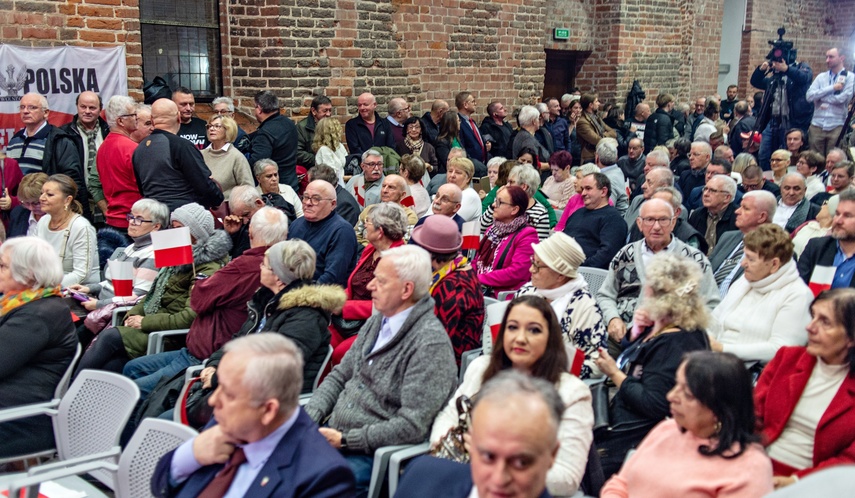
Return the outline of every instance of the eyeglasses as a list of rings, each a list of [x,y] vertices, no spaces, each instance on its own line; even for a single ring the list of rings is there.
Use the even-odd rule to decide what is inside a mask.
[[[494,204],[497,207],[499,207],[503,205],[513,206],[514,205],[512,202],[508,202],[502,201],[498,199],[495,199]]]
[[[131,225],[138,226],[142,225],[144,223],[151,223],[154,221],[152,220],[147,220],[141,217],[134,216],[132,213],[128,213],[126,217],[127,220]]]
[[[23,111],[25,110],[30,111],[43,110],[43,107],[34,105],[20,105],[19,107],[19,111]]]
[[[302,202],[309,205],[318,205],[322,201],[331,201],[334,199],[327,198],[323,198],[317,195],[313,196],[303,195],[301,198]]]
[[[530,262],[531,266],[536,270],[532,273],[536,273],[540,271],[539,270],[543,268],[547,268],[547,265],[543,264],[538,264],[534,255],[530,258]]]
[[[456,203],[460,202],[453,199],[447,196],[443,196],[436,199],[436,200],[441,203]]]
[[[727,194],[728,192],[721,190],[716,189],[706,186],[703,188],[703,192],[708,192],[712,194],[716,194],[723,193]]]
[[[384,166],[382,162],[364,162],[363,161],[362,166],[367,168],[370,169],[380,169]]]
[[[138,118],[137,114],[135,113],[131,114],[126,114],[118,116],[118,118],[128,118],[132,117],[135,120],[139,119]]]
[[[670,225],[674,218],[656,218],[646,217],[644,218],[640,218],[644,226],[650,227],[658,223],[660,227],[664,227]]]
[[[762,188],[763,182],[755,183],[756,184],[746,183],[744,179],[742,185],[745,191],[753,191],[758,190]]]
[[[225,109],[227,110],[214,110],[213,113],[217,115],[232,115],[233,113],[234,112],[229,110]]]
[[[223,128],[223,125],[219,124],[209,124],[211,125],[206,125],[206,129],[210,130],[213,129],[218,130]]]
[[[40,202],[38,200],[34,201],[20,201],[21,205],[28,209],[32,210],[33,209],[40,206]]]

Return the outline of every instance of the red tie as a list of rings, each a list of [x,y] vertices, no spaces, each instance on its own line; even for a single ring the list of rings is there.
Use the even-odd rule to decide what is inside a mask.
[[[476,139],[478,142],[482,150],[482,158],[478,159],[483,159],[486,155],[486,151],[481,137],[479,131],[472,118],[468,120]]]
[[[197,498],[220,498],[225,495],[232,483],[239,467],[247,461],[243,448],[237,447],[227,463],[207,486],[202,491]]]

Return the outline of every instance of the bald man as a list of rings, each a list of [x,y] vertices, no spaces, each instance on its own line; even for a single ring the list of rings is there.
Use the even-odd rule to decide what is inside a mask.
[[[99,116],[102,111],[102,103],[99,95],[91,91],[84,91],[78,95],[76,101],[77,113],[70,122],[60,128],[73,138],[84,173],[84,178],[91,202],[99,207],[98,211],[93,210],[96,220],[103,222],[107,207],[97,167],[97,151],[110,131],[108,123]],[[90,209],[95,206],[90,205]]]
[[[409,239],[409,233],[417,222],[418,217],[414,210],[401,204],[402,200],[408,196],[408,189],[406,181],[401,175],[386,175],[383,180],[380,193],[380,202],[391,202],[402,205],[407,216],[409,230],[404,239]],[[360,215],[359,220],[354,229],[357,237],[357,242],[366,247],[369,243],[365,233],[365,223],[370,212],[370,206],[366,206]]]
[[[181,206],[195,201],[208,209],[219,206],[224,200],[223,194],[217,183],[211,179],[211,172],[204,162],[201,154],[192,143],[176,135],[181,125],[178,106],[171,99],[158,99],[152,106],[152,118],[155,130],[139,144],[133,155],[132,161],[135,175],[142,197],[152,198],[166,204],[172,211]]]
[[[448,111],[449,105],[447,101],[443,100],[435,100],[432,105],[430,111],[424,113],[421,119],[423,130],[424,130],[423,135],[424,140],[434,145],[439,131],[439,123],[444,114]]]
[[[357,99],[357,116],[346,122],[345,133],[349,154],[360,154],[373,147],[389,147],[394,149],[396,145],[390,123],[386,120],[381,118],[376,111],[377,104],[375,96],[367,92],[360,95]]]

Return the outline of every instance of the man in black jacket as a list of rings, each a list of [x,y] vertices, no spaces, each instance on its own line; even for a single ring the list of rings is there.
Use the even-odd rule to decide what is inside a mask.
[[[376,111],[377,103],[375,97],[367,92],[360,95],[357,100],[358,115],[348,121],[345,125],[345,133],[349,154],[360,154],[374,147],[389,147],[395,150],[396,146],[390,124],[386,119],[382,119]]]
[[[99,147],[110,131],[108,123],[99,116],[102,110],[102,103],[99,95],[90,91],[84,91],[77,96],[76,103],[78,112],[69,123],[65,124],[60,128],[73,138],[84,173],[84,179],[91,201],[100,208],[101,213],[96,212],[91,205],[93,215],[102,222],[104,218],[102,213],[106,213],[107,205],[96,164],[96,155]]]
[[[656,100],[657,108],[656,112],[650,115],[647,120],[644,132],[644,149],[647,154],[659,145],[663,145],[673,137],[673,131],[674,125],[670,114],[675,105],[673,95],[667,93],[663,93],[658,96]]]
[[[298,148],[296,157],[297,163],[308,170],[315,165],[315,151],[311,150],[316,126],[320,120],[331,116],[332,110],[332,104],[330,99],[323,95],[318,95],[311,101],[310,114],[296,125],[298,137]]]
[[[855,228],[855,190],[847,189],[839,194],[839,201],[833,221],[830,235],[810,240],[798,260],[798,268],[800,276],[809,286],[815,295],[828,288],[855,287]]]
[[[435,145],[439,130],[439,123],[444,114],[449,110],[449,104],[443,100],[435,100],[433,103],[429,112],[425,112],[421,119],[423,131],[423,139],[429,143]]]
[[[481,133],[487,140],[492,142],[491,151],[492,156],[498,156],[510,158],[511,150],[511,143],[510,138],[513,132],[513,128],[506,120],[507,114],[507,110],[501,102],[497,101],[493,101],[487,107],[487,115],[482,122],[480,128]]]
[[[743,100],[735,104],[733,110],[733,119],[730,125],[731,130],[728,136],[732,137],[729,143],[735,156],[743,152],[743,143],[741,139],[742,133],[748,133],[753,130],[756,122],[756,118],[749,114],[750,109],[748,103]]]
[[[254,111],[259,124],[258,129],[250,135],[251,149],[249,160],[249,164],[255,164],[259,159],[270,158],[278,164],[280,181],[292,187],[296,193],[299,189],[299,183],[296,172],[297,134],[297,129],[294,123],[288,118],[280,114],[278,98],[270,91],[265,90],[257,93],[254,98],[256,106]]]
[[[703,207],[694,211],[689,218],[689,224],[704,236],[708,246],[708,255],[713,251],[717,242],[725,232],[737,229],[735,222],[735,207],[732,202],[736,192],[736,183],[728,175],[715,175],[709,180],[704,188],[703,197]]]

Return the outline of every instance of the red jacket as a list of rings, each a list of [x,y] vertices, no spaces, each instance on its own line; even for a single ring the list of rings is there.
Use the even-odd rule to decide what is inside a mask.
[[[371,316],[372,310],[372,300],[355,300],[351,299],[352,293],[352,279],[357,270],[371,258],[376,250],[373,245],[369,244],[364,249],[352,273],[348,278],[346,290],[347,300],[342,311],[343,318],[349,320],[355,320],[366,319]],[[390,248],[401,246],[406,243],[402,240],[391,243]]]
[[[801,396],[818,359],[807,353],[805,347],[782,347],[764,370],[755,389],[755,409],[764,445],[768,446],[781,435]],[[822,416],[816,430],[814,446],[813,467],[795,473],[800,478],[819,469],[835,465],[855,463],[855,376],[850,374],[846,377],[825,413]]]

